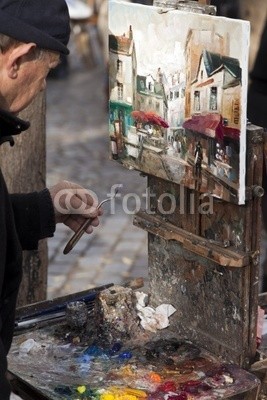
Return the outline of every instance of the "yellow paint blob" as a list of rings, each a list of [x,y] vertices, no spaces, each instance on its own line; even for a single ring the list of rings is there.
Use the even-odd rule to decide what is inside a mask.
[[[128,394],[135,396],[139,398],[141,397],[142,398],[146,398],[147,396],[146,392],[143,391],[139,389],[125,388],[124,391]]]
[[[86,386],[82,385],[84,386],[79,386],[77,387],[77,391],[81,394],[83,394],[86,390]]]
[[[100,400],[138,400],[146,398],[147,396],[146,392],[142,391],[143,390],[128,388],[110,387],[106,392],[100,395]]]
[[[100,400],[115,400],[115,396],[113,394],[109,393],[104,393],[100,395]]]

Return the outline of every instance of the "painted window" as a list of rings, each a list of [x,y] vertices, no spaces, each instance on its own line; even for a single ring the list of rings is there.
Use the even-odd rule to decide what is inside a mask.
[[[145,90],[145,84],[143,80],[140,80],[140,84],[141,90]]]
[[[200,91],[195,91],[194,94],[194,111],[198,112],[199,110],[200,112]]]
[[[122,75],[122,61],[118,59],[117,62],[117,73],[120,75]]]
[[[217,87],[211,87],[210,92],[210,111],[217,111],[218,106],[216,105],[218,104],[217,101]]]
[[[117,82],[118,94],[118,100],[123,100],[123,84],[119,82]]]

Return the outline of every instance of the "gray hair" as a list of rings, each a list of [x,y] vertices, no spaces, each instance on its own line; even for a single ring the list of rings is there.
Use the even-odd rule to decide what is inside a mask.
[[[3,53],[5,52],[12,47],[16,47],[20,42],[19,41],[4,34],[0,33],[0,52]]]
[[[13,47],[16,47],[23,43],[24,42],[18,41],[18,40],[1,33],[0,34],[0,53],[4,53]],[[37,60],[39,60],[43,58],[46,52],[46,50],[38,48],[35,48],[33,51],[33,58]]]

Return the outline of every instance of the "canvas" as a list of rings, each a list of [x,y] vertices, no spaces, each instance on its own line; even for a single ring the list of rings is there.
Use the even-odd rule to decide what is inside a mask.
[[[115,1],[109,1],[109,133],[112,157],[124,165],[204,193],[209,193],[214,197],[240,204],[245,203],[246,135],[246,105],[250,22],[175,10],[162,10],[158,7]]]

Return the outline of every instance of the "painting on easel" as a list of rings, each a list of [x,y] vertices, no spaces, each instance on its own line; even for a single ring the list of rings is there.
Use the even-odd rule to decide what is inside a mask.
[[[239,204],[245,204],[246,103],[248,66],[249,22],[175,10],[163,12],[157,7],[113,1],[109,4],[109,111],[109,130],[112,156],[124,165],[204,193],[211,193],[214,197]]]

